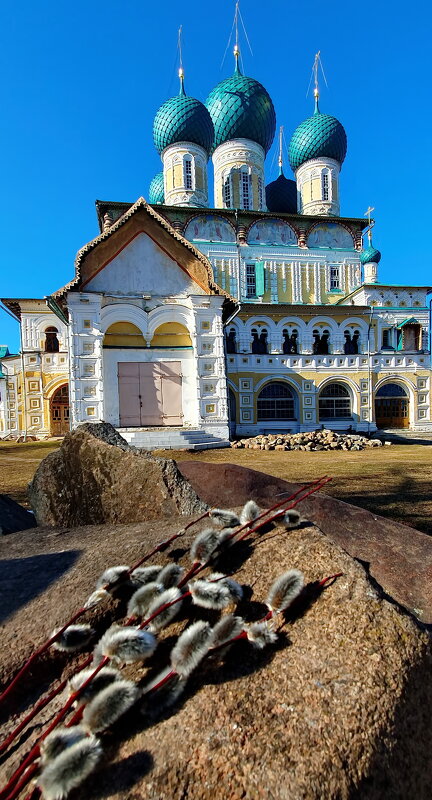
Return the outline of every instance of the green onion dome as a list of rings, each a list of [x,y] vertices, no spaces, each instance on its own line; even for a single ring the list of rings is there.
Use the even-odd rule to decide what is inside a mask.
[[[321,113],[317,101],[315,111],[313,115],[302,122],[295,131],[291,139],[288,152],[291,168],[295,171],[304,163],[309,160],[324,157],[334,159],[341,165],[345,158],[347,150],[347,139],[345,131],[342,125],[335,117]]]
[[[149,189],[149,204],[164,204],[164,176],[162,171],[154,176],[150,184]]]
[[[212,90],[206,101],[206,105],[214,125],[214,135],[213,150],[226,141],[241,138],[249,139],[261,145],[267,154],[272,144],[275,132],[276,118],[274,107],[271,98],[266,90],[258,81],[242,75],[237,67],[232,77],[225,79]]]
[[[283,213],[297,213],[297,188],[296,181],[285,177],[281,168],[278,178],[267,185],[265,189],[266,197],[266,204],[268,211]]]
[[[360,253],[360,260],[363,265],[369,263],[373,263],[378,264],[381,259],[381,252],[371,245],[370,245]]]
[[[208,111],[204,104],[198,100],[185,95],[183,80],[181,77],[180,94],[169,99],[158,109],[153,124],[153,137],[155,146],[160,154],[168,146],[178,142],[188,142],[198,144],[209,154],[213,143],[214,131],[212,120]]]

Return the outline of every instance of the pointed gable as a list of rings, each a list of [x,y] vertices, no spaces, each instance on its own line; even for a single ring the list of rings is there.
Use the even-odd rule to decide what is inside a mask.
[[[211,265],[207,258],[171,226],[169,222],[148,205],[142,197],[129,209],[107,230],[80,250],[75,260],[76,274],[75,279],[55,293],[54,297],[61,297],[67,291],[116,291],[120,293],[179,294],[189,293],[206,294],[227,294],[214,283]]]

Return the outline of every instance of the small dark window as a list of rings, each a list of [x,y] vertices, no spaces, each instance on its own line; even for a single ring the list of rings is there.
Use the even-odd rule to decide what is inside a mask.
[[[236,333],[235,328],[231,328],[228,333],[227,335],[226,344],[226,349],[228,354],[235,354],[236,352]]]
[[[48,327],[45,331],[45,352],[50,353],[59,352],[59,342],[57,337],[58,331],[55,327]]]
[[[247,298],[256,297],[256,270],[255,263],[246,263],[246,294]]]

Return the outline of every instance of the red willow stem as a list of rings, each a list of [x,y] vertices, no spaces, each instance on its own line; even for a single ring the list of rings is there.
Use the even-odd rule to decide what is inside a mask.
[[[4,701],[14,689],[17,684],[30,668],[36,659],[46,651],[62,634],[65,630],[88,610],[84,608],[82,608],[70,618],[57,633],[53,635],[30,656],[0,696],[0,703]]]
[[[76,692],[71,695],[47,728],[39,737],[20,765],[11,777],[6,786],[0,793],[0,800],[11,800],[15,795],[10,796],[6,794],[15,788],[18,781],[27,769],[40,754],[40,744],[57,726],[64,718],[74,703],[81,695],[93,679],[98,673],[110,660],[108,657],[104,657],[94,671],[83,683]]]
[[[14,800],[18,797],[21,792],[37,772],[39,767],[38,768],[38,764],[32,764],[23,776],[12,790],[5,800]],[[29,796],[31,797],[33,793]]]
[[[255,532],[268,523],[274,520],[283,513],[296,505],[308,496],[319,489],[332,479],[324,476],[315,481],[301,487],[289,497],[275,504],[271,507],[265,510],[253,520],[246,523],[239,527],[229,536],[224,541],[224,545],[243,531],[246,532],[236,541],[240,541],[251,533]],[[199,562],[195,562],[177,586],[181,588],[200,572],[209,565],[212,559],[210,559],[202,565]],[[309,486],[314,487],[304,497],[300,498],[297,502],[275,515],[265,520],[262,524],[257,526],[256,523],[264,517],[268,516],[272,511],[284,505],[295,498],[302,492],[306,490]],[[250,529],[245,531],[248,527]]]
[[[258,530],[266,524],[275,521],[297,505],[311,495],[322,488],[327,483],[333,479],[330,477],[322,480],[320,484],[313,487],[305,494],[290,505],[268,518],[265,522],[258,526],[254,527],[242,534],[236,542],[240,542],[250,534]],[[300,490],[291,497],[287,498],[286,502],[292,499],[299,494]],[[229,541],[233,536],[237,536],[238,532],[237,530],[225,541]]]
[[[19,670],[11,682],[0,695],[0,705],[7,698],[27,672],[38,657],[48,650],[51,645],[55,643],[69,626],[71,625],[90,609],[82,607],[54,634],[35,651],[31,655]],[[157,545],[155,548],[144,556],[127,570],[128,575],[148,560],[154,555],[162,550],[176,539],[184,535],[189,528],[196,524],[209,515],[210,509],[201,515],[196,519],[187,524],[183,529]],[[103,588],[107,589],[109,584],[105,584]]]
[[[319,489],[327,482],[332,479],[323,477],[307,485],[312,487],[304,496],[299,498],[287,508],[277,514],[272,516],[259,525],[255,525],[257,521],[267,516],[271,511],[281,507],[291,500],[295,499],[300,494],[308,487],[304,486],[301,487],[288,497],[262,512],[256,519],[245,524],[231,534],[226,541],[228,541],[242,531],[249,528],[238,541],[240,541],[251,533],[255,532],[265,525],[277,518],[283,513],[296,505],[304,499]],[[93,679],[102,667],[111,660],[106,656],[101,663],[88,678],[85,682],[69,699],[48,729],[38,741],[42,741],[48,734],[63,718],[71,706]],[[148,625],[156,617],[166,609],[188,597],[192,593],[186,592],[173,601],[164,604],[160,607],[148,618],[139,624],[138,629],[142,629]],[[211,559],[202,566],[197,562],[193,565],[186,575],[179,584],[179,589],[189,581],[191,577],[204,570],[210,563]],[[174,536],[157,546],[153,552],[156,552],[168,543],[183,534],[186,529],[200,520],[209,515],[210,512],[205,512],[201,517],[191,523],[182,531],[174,534]],[[128,570],[129,573],[138,567],[135,565]],[[36,715],[37,711],[33,710],[32,718]],[[141,564],[150,555],[141,560]],[[0,800],[4,797],[0,792]],[[20,771],[23,767],[23,763],[19,769]],[[249,527],[254,523],[253,528]],[[49,699],[42,706],[46,705]],[[37,757],[38,753],[33,756]]]
[[[343,576],[343,572],[340,572],[333,575],[327,577],[318,582],[318,587],[320,588],[324,588],[328,582],[332,581],[338,578],[339,577]]]

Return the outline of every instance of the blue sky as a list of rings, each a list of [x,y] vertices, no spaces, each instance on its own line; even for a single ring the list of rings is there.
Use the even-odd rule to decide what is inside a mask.
[[[205,4],[200,0],[149,2],[142,0],[76,0],[72,5],[64,0],[18,1],[3,5],[0,12],[3,124],[0,131],[1,175],[1,297],[44,296],[72,279],[75,252],[98,233],[94,204],[95,199],[133,201],[147,192],[150,179],[161,167],[152,143],[152,121],[159,104],[177,91],[176,31],[181,23],[185,34],[183,48],[187,92],[203,100],[217,83],[233,71],[232,47],[221,65],[233,19],[234,0]],[[378,0],[372,5],[335,0],[331,4],[312,0],[302,5],[280,0],[242,0],[241,9],[253,51],[253,57],[241,39],[245,72],[263,82],[273,99],[279,124],[284,124],[287,141],[293,128],[313,110],[312,95],[306,96],[314,55],[320,48],[328,84],[322,86],[320,109],[339,117],[348,134],[348,154],[341,174],[341,214],[361,217],[369,204],[375,207],[374,244],[382,250],[380,280],[426,284],[431,280],[424,243],[429,225],[430,178],[422,165],[428,164],[431,147],[429,33],[432,15],[429,4],[420,1],[410,6]],[[18,325],[0,312],[0,342],[18,348]],[[266,181],[276,178],[275,143],[266,161]]]

